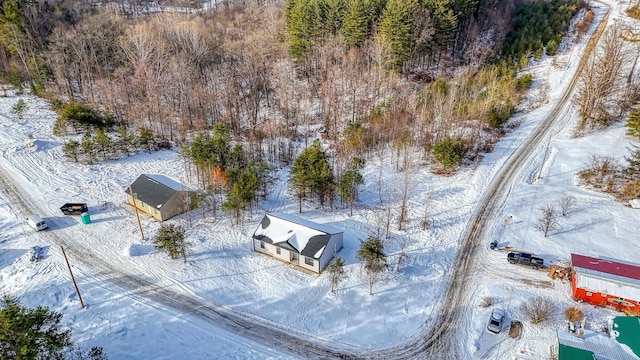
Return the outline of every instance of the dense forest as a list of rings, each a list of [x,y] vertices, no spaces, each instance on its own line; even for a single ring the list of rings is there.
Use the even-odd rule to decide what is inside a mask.
[[[232,170],[241,178],[239,167],[259,162],[267,164],[292,163],[299,147],[308,147],[319,134],[330,153],[336,180],[349,169],[356,155],[366,157],[388,150],[395,154],[398,170],[408,167],[408,154],[423,153],[420,157],[445,173],[491,149],[532,81],[530,76],[516,77],[517,71],[532,58],[556,51],[563,32],[582,5],[575,0],[517,4],[511,0],[308,0],[214,2],[213,9],[188,8],[186,3],[101,3],[39,2],[4,0],[0,14],[0,73],[5,82],[49,99],[61,115],[54,129],[59,136],[84,133],[88,145],[112,143],[105,135],[120,137],[120,152],[126,153],[147,147],[150,136],[175,144],[192,164],[203,186],[215,181],[210,172]],[[239,159],[229,166],[203,157],[220,158],[221,153],[201,154],[216,135],[211,131],[217,123],[227,145]],[[535,30],[540,21],[551,25],[541,35]],[[198,151],[193,142],[199,139],[204,147]],[[71,150],[83,149],[79,141],[74,142]],[[128,137],[139,139],[128,144],[121,139]],[[94,152],[82,158],[99,159]]]

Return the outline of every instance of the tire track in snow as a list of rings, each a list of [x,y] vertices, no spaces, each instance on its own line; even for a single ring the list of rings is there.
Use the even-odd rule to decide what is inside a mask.
[[[448,284],[442,296],[436,318],[426,320],[422,328],[425,332],[400,345],[384,350],[367,353],[344,344],[339,347],[324,340],[227,308],[220,304],[193,296],[171,290],[168,286],[161,286],[120,269],[92,254],[90,249],[82,249],[76,244],[67,244],[59,234],[64,234],[67,230],[61,229],[45,233],[55,244],[65,245],[68,252],[81,261],[86,268],[95,273],[87,272],[92,277],[110,282],[129,292],[130,296],[155,302],[177,311],[190,314],[215,324],[221,328],[261,344],[280,349],[284,352],[306,358],[345,358],[408,359],[412,358],[429,359],[461,359],[460,343],[457,338],[470,290],[467,285],[480,241],[484,239],[487,224],[491,223],[501,206],[505,194],[509,189],[511,182],[520,171],[534,148],[539,145],[569,101],[569,97],[584,66],[585,60],[595,46],[608,19],[609,11],[608,9],[600,25],[589,41],[577,70],[561,100],[554,108],[546,120],[511,158],[492,182],[479,203],[462,238],[461,245],[451,271]],[[23,191],[16,186],[4,170],[0,167],[0,188],[14,206],[18,207],[25,213],[29,213],[33,206]],[[281,207],[282,185],[275,200],[274,208]]]
[[[479,202],[475,212],[462,238],[462,244],[453,266],[446,292],[442,302],[442,309],[438,318],[425,338],[424,347],[426,358],[435,358],[460,359],[461,342],[455,337],[460,333],[458,325],[462,321],[461,316],[467,304],[471,290],[469,287],[471,270],[475,267],[475,256],[488,228],[504,205],[505,196],[510,190],[514,180],[525,166],[535,150],[544,140],[570,103],[571,94],[576,86],[587,59],[592,52],[607,24],[610,11],[609,5],[603,4],[607,9],[605,15],[587,44],[577,69],[558,103],[554,106],[545,120],[512,156],[496,176]]]
[[[287,328],[247,314],[236,311],[221,304],[170,289],[171,284],[160,285],[156,283],[128,273],[123,269],[117,268],[113,263],[109,263],[92,253],[90,248],[83,248],[76,243],[71,243],[64,240],[70,232],[66,229],[57,229],[40,233],[50,240],[51,244],[65,247],[65,251],[78,262],[83,265],[85,276],[96,281],[107,281],[125,290],[128,296],[140,299],[142,303],[152,301],[179,312],[192,315],[214,324],[220,328],[243,337],[251,341],[303,358],[332,359],[353,359],[360,358],[361,351],[342,343],[340,348],[325,340]],[[19,212],[28,213],[42,209],[36,209],[26,193],[15,184],[8,173],[0,166],[0,189]]]

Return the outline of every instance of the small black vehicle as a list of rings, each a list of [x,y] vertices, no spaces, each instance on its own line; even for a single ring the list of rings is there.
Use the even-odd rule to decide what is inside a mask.
[[[509,263],[513,264],[517,264],[526,266],[530,266],[532,269],[536,270],[543,267],[543,258],[536,257],[532,254],[526,253],[520,253],[522,252],[514,253],[513,252],[508,254],[508,259]]]
[[[80,215],[83,213],[88,212],[88,207],[86,203],[67,203],[60,207],[60,210],[66,215]]]

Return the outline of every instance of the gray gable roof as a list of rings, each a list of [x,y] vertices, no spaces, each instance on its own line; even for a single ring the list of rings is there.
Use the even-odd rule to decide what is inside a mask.
[[[179,183],[161,175],[149,175],[141,174],[131,185],[132,190],[139,200],[155,208],[159,209],[178,191],[175,184]],[[129,187],[124,191],[128,194],[130,194]],[[190,188],[184,187],[185,191],[192,191]]]
[[[310,238],[308,243],[306,247],[301,251],[301,255],[308,257],[312,257],[315,258],[316,254],[321,249],[327,245],[331,237],[331,234],[324,234],[322,235],[318,235]],[[321,254],[317,257],[320,258]]]

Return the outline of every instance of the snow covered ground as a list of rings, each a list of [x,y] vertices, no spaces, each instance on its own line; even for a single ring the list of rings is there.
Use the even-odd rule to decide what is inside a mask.
[[[522,113],[513,120],[521,125],[507,136],[476,166],[465,167],[453,177],[436,176],[422,165],[415,179],[409,204],[410,221],[405,231],[395,232],[386,245],[392,269],[370,297],[360,263],[354,258],[360,240],[377,231],[381,222],[378,181],[381,175],[384,193],[392,192],[404,175],[395,171],[389,157],[367,161],[366,183],[352,218],[346,208],[327,212],[308,204],[300,216],[344,230],[344,248],[339,254],[345,261],[349,279],[332,295],[326,275],[311,275],[252,251],[250,238],[264,212],[253,212],[239,229],[226,218],[205,218],[197,211],[168,221],[183,225],[193,246],[187,265],[155,251],[150,242],[141,240],[134,213],[125,205],[125,189],[142,173],[164,175],[194,187],[184,173],[184,162],[170,150],[88,165],[73,164],[62,158],[63,139],[50,134],[56,115],[43,100],[26,95],[0,97],[0,165],[27,194],[33,210],[49,222],[51,230],[64,235],[67,244],[94,254],[126,273],[141,275],[153,282],[318,338],[363,349],[380,349],[399,344],[422,331],[440,299],[461,235],[479,197],[508,157],[531,132],[555,102],[574,71],[586,39],[581,39],[577,45],[561,51],[555,59],[544,59],[530,69],[536,79],[530,101],[541,106]],[[214,327],[195,318],[145,301],[142,297],[119,288],[93,274],[86,259],[70,258],[86,307],[81,309],[59,248],[24,224],[25,214],[0,194],[0,292],[19,296],[25,306],[43,305],[64,313],[64,325],[72,329],[75,342],[88,346],[102,346],[111,359],[235,358],[240,359],[286,358],[290,356]],[[535,152],[529,165],[512,186],[500,217],[495,220],[490,237],[505,245],[539,254],[549,263],[568,261],[571,252],[636,262],[640,255],[637,240],[639,210],[630,209],[607,196],[579,187],[575,174],[593,154],[624,156],[631,141],[619,124],[602,133],[576,139],[570,137],[577,114],[571,108],[546,145]],[[546,274],[508,264],[504,252],[492,251],[485,247],[479,255],[481,261],[469,287],[475,289],[465,312],[462,339],[468,352],[494,359],[539,359],[547,356],[555,340],[555,330],[564,326],[561,310],[571,303],[568,283],[550,280]],[[494,306],[506,310],[508,318],[524,321],[524,333],[519,341],[498,334],[496,345],[476,353],[489,315]],[[554,203],[565,193],[577,198],[577,207],[561,220],[561,226],[546,238],[532,227],[541,206]],[[554,300],[559,310],[552,322],[540,326],[528,324],[518,310],[521,302],[538,294]],[[276,173],[277,180],[267,200],[260,204],[261,210],[274,210],[297,215],[297,200],[287,194],[287,168]],[[92,223],[83,226],[77,217],[63,216],[58,208],[66,202],[88,202]],[[579,304],[588,317],[587,328],[599,329],[613,312]],[[29,261],[28,249],[35,245],[46,247],[45,258],[36,264]],[[409,256],[397,273],[395,267],[401,238],[407,239],[406,251]],[[152,238],[160,224],[143,215],[142,226],[147,239]],[[21,120],[10,109],[22,98],[29,106]],[[482,296],[493,296],[496,304],[486,309],[475,306]],[[420,225],[427,206],[431,226],[424,232]],[[112,205],[102,211],[98,205],[106,201]],[[611,4],[619,12],[624,4]]]

